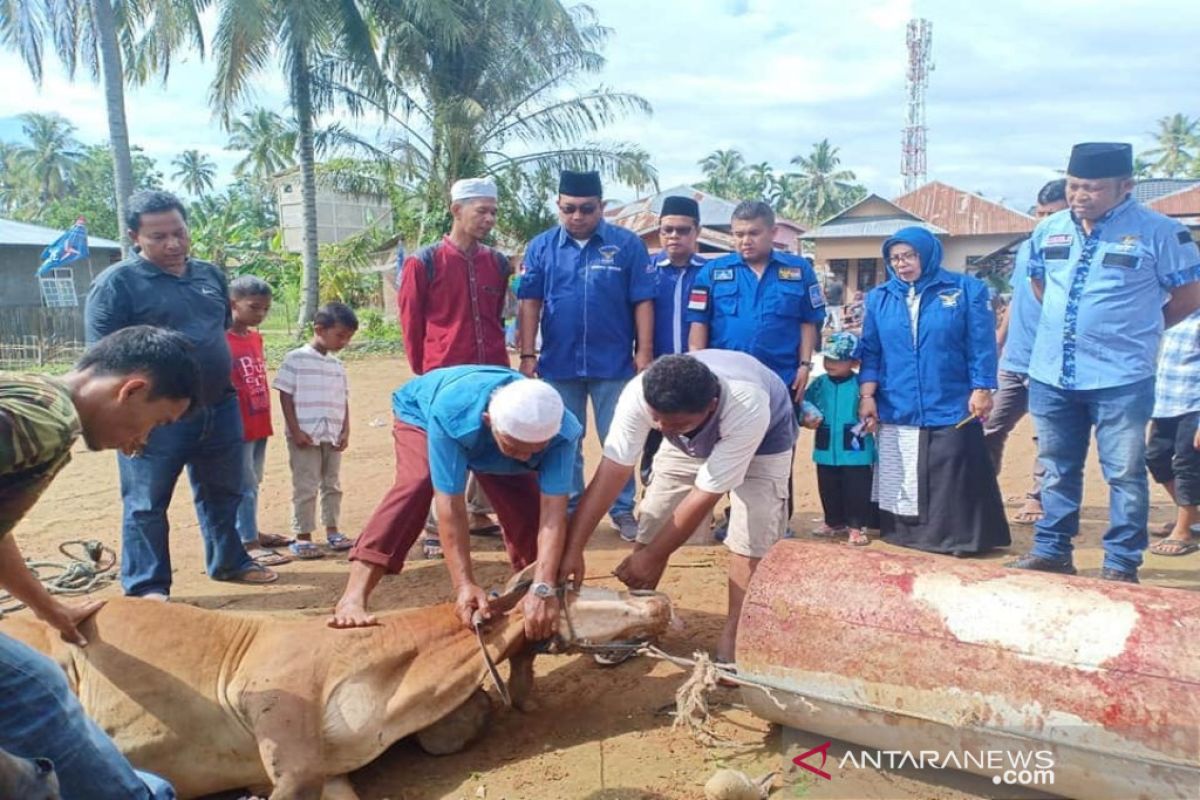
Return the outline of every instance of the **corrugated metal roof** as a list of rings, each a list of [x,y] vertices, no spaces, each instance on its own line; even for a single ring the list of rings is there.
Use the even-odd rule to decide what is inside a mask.
[[[948,232],[935,225],[906,217],[877,218],[852,217],[841,219],[837,218],[805,233],[800,237],[804,239],[888,238],[904,227],[921,227],[936,235],[944,235]]]
[[[64,231],[37,225],[0,218],[0,246],[34,246],[43,247],[49,244],[59,237]],[[88,236],[88,248],[99,249],[120,249],[120,243],[102,237]]]
[[[1192,185],[1158,197],[1147,203],[1149,208],[1162,214],[1177,217],[1195,215],[1200,215],[1200,180]]]
[[[1032,217],[980,196],[937,181],[932,181],[907,194],[897,198],[893,203],[920,218],[943,228],[952,236],[1006,234],[1031,232],[1037,223]]]
[[[1137,182],[1134,187],[1133,194],[1134,199],[1141,203],[1150,204],[1158,198],[1200,185],[1200,180],[1192,179],[1150,179]]]

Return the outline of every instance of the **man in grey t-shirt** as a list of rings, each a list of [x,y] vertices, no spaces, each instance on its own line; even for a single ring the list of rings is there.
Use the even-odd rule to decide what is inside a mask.
[[[653,461],[653,478],[641,503],[635,551],[618,566],[615,573],[630,589],[655,589],[672,553],[685,542],[727,492],[731,495],[731,520],[724,544],[729,550],[729,612],[716,652],[719,661],[732,661],[742,600],[750,579],[760,559],[786,532],[788,486],[797,427],[789,390],[775,373],[746,353],[704,349],[687,355],[664,355],[628,384],[619,398],[601,462],[570,521],[568,539],[559,575],[561,581],[583,581],[583,549],[606,509],[632,473],[651,429],[661,430],[664,441]]]

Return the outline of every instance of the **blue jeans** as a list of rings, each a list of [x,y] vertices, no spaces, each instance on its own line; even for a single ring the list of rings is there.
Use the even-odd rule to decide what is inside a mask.
[[[107,735],[87,716],[78,700],[70,690],[63,673],[57,664],[20,642],[0,634],[0,732],[0,748],[25,759],[46,758],[53,762],[63,800],[170,800],[176,796],[170,784],[154,775],[136,772]]]
[[[236,526],[239,537],[244,546],[256,548],[259,533],[257,523],[257,502],[259,487],[263,477],[268,437],[249,442],[243,442],[243,469],[241,498],[237,509]]]
[[[1109,489],[1109,526],[1103,537],[1104,566],[1127,572],[1137,571],[1148,543],[1149,488],[1145,463],[1145,436],[1154,401],[1154,377],[1130,385],[1094,390],[1063,390],[1031,379],[1029,390],[1029,405],[1036,424],[1039,460],[1045,472],[1042,488],[1043,518],[1035,524],[1033,555],[1056,560],[1072,558],[1072,539],[1078,532],[1083,489],[1083,475],[1091,431],[1094,426],[1100,465]]]
[[[587,431],[587,399],[591,399],[601,445],[607,437],[620,394],[627,382],[623,379],[576,379],[560,381],[548,381],[560,394],[566,408],[574,414],[582,426],[584,437]],[[632,477],[625,486],[610,510],[610,514],[615,520],[618,515],[632,514],[634,505],[635,483]],[[584,488],[582,441],[576,459],[572,493],[569,502],[569,509],[573,511]]]
[[[205,547],[206,572],[214,579],[229,579],[254,566],[242,544],[236,528],[237,514],[242,495],[243,459],[242,423],[236,395],[216,404],[198,408],[176,423],[154,429],[141,456],[117,455],[124,511],[123,518],[122,586],[127,595],[139,596],[152,592],[170,593],[171,577],[167,512],[177,480],[186,464]]]

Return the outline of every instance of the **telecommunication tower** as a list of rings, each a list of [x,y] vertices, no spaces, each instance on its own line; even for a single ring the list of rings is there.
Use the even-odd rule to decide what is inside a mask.
[[[928,20],[920,18],[910,20],[907,27],[907,48],[908,52],[906,124],[902,136],[902,159],[901,172],[904,179],[904,191],[910,192],[926,182],[926,134],[925,97],[930,73],[933,69],[931,51],[932,23]]]

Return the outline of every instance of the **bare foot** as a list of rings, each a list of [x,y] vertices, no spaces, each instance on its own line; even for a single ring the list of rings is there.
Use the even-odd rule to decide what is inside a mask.
[[[367,612],[364,602],[342,598],[335,607],[333,615],[327,622],[329,627],[341,629],[345,628],[368,627],[378,624],[376,616]]]

